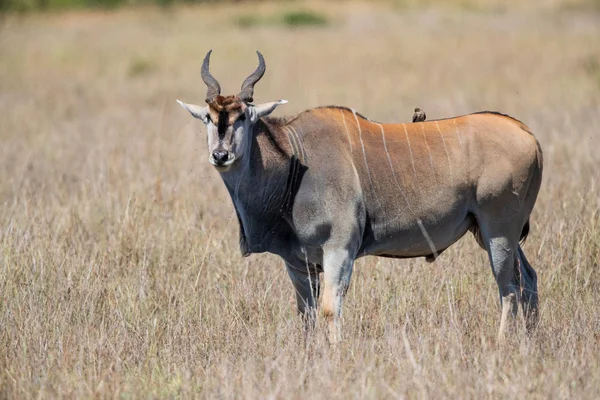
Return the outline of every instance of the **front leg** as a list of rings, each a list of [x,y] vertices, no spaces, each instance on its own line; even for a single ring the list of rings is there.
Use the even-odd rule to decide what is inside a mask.
[[[297,306],[298,312],[302,315],[304,322],[305,330],[309,331],[313,330],[316,324],[316,313],[319,294],[319,273],[312,268],[307,268],[304,271],[299,267],[294,266],[285,261],[286,268],[295,290]]]
[[[324,251],[323,263],[324,277],[323,312],[328,324],[328,332],[329,342],[334,345],[342,340],[341,330],[341,321],[342,301],[348,289],[353,269],[354,260],[350,255],[349,251],[344,248],[335,248]]]

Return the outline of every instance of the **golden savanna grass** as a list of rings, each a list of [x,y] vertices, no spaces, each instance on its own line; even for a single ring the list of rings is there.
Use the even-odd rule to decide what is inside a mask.
[[[344,3],[298,3],[235,5],[5,16],[0,22],[0,397],[5,398],[324,398],[596,398],[600,393],[600,65],[600,18],[591,3],[550,1],[501,8],[481,2],[448,2]],[[529,339],[521,332],[500,348],[495,342],[500,314],[498,293],[486,256],[469,234],[434,262],[369,258],[358,260],[344,311],[344,342],[336,349],[327,346],[322,324],[306,344],[294,308],[291,285],[280,260],[271,254],[240,258],[237,239],[237,223],[229,197],[207,158],[205,130],[174,102],[176,98],[201,104],[206,92],[199,73],[203,55],[214,48],[211,68],[227,94],[236,93],[242,81],[256,66],[255,48],[266,56],[267,73],[256,89],[256,101],[289,100],[277,113],[293,113],[322,104],[348,105],[377,121],[409,121],[414,107],[421,106],[432,120],[487,109],[505,112],[527,123],[541,143],[545,157],[544,178],[525,251],[540,277],[541,317],[538,331]],[[291,28],[275,22],[242,27],[235,21],[254,12],[272,22],[282,11],[301,8],[326,16],[328,25]]]

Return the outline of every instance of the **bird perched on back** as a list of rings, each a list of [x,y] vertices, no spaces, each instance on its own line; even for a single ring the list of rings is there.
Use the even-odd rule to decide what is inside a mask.
[[[425,112],[421,109],[417,107],[417,108],[414,109],[413,119],[413,123],[416,122],[422,122],[426,120],[426,116]]]

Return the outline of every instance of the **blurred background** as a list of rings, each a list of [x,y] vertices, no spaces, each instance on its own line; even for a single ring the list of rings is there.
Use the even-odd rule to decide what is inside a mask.
[[[494,0],[298,1],[80,0],[0,0],[0,398],[106,397],[337,398],[459,397],[595,398],[600,382],[600,216],[598,135],[600,131],[600,0],[498,1]],[[517,334],[507,349],[494,345],[499,315],[497,290],[485,255],[468,234],[431,265],[421,260],[359,259],[345,307],[345,342],[336,352],[327,347],[320,326],[314,340],[305,344],[294,309],[292,289],[280,260],[267,254],[240,258],[235,214],[224,185],[208,161],[205,128],[177,105],[175,99],[202,105],[206,89],[199,75],[203,57],[212,48],[211,70],[227,95],[237,93],[243,80],[257,67],[256,49],[266,56],[267,73],[255,88],[255,101],[290,100],[274,114],[287,115],[327,103],[351,107],[372,119],[387,122],[410,122],[414,107],[422,107],[430,120],[485,110],[501,111],[525,122],[537,136],[544,153],[544,178],[525,249],[540,278],[541,327],[531,340]]]
[[[88,8],[101,7],[110,8],[128,6],[152,5],[167,6],[177,4],[194,4],[253,3],[261,2],[261,0],[1,0],[6,8],[17,10],[34,10],[57,9]],[[386,2],[401,6],[410,6],[427,7],[445,5],[452,7],[457,6],[467,9],[484,8],[500,12],[512,9],[516,6],[528,6],[532,8],[593,9],[598,7],[598,0],[544,0],[537,2],[529,1],[515,2],[496,0],[452,0],[448,1],[438,0],[391,0]],[[295,0],[284,0],[279,3],[289,3]]]

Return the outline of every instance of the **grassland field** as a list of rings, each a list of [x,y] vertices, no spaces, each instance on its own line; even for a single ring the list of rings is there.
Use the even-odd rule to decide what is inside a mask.
[[[87,10],[0,15],[0,398],[271,398],[275,399],[422,398],[599,398],[600,388],[600,14],[594,2],[550,1],[511,3],[487,1],[456,2],[295,2],[128,8],[111,11]],[[204,53],[213,48],[211,68],[226,93],[237,93],[242,81],[256,66],[256,48],[266,56],[267,73],[255,90],[256,101],[289,100],[276,114],[292,114],[321,104],[349,105],[374,120],[407,122],[418,105],[432,120],[484,110],[498,110],[526,122],[541,143],[545,159],[543,184],[532,218],[531,233],[524,247],[539,276],[541,321],[531,338],[519,332],[503,347],[495,343],[500,312],[498,294],[486,255],[468,234],[431,265],[422,259],[393,260],[368,257],[358,260],[344,310],[344,342],[337,348],[328,347],[322,322],[311,340],[305,343],[290,283],[280,259],[271,255],[239,256],[236,217],[222,181],[207,161],[206,132],[174,100],[202,103],[206,91],[199,72]],[[316,16],[320,23],[289,24],[289,11]]]

